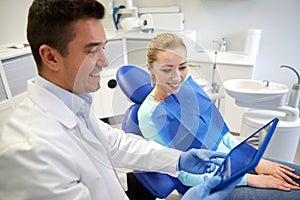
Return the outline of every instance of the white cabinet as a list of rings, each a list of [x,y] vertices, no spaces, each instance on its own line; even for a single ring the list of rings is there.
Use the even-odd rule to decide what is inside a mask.
[[[0,54],[0,99],[0,127],[2,126],[17,104],[24,98],[27,86],[27,80],[32,78],[36,76],[37,71],[34,60],[29,48],[21,50],[15,50],[9,49],[3,53]]]
[[[35,64],[33,57],[30,52],[30,54],[27,54],[14,57],[8,59],[2,60],[2,64],[8,84],[11,94],[13,97],[18,95],[26,91],[27,85],[27,81],[35,76],[37,72]]]
[[[149,44],[150,40],[151,39],[126,39],[127,51],[128,58],[128,62],[129,64],[141,67],[146,67],[146,60],[147,48]]]

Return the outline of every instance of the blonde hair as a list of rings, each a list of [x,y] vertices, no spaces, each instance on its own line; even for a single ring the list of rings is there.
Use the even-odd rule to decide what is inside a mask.
[[[147,63],[149,67],[152,67],[154,62],[157,61],[157,53],[161,51],[166,51],[179,48],[183,48],[186,52],[187,51],[186,47],[183,41],[178,35],[171,33],[161,33],[153,38],[150,42],[147,51]],[[151,75],[152,85],[155,85],[155,78],[153,74]]]
[[[171,33],[163,33],[156,36],[150,41],[147,52],[147,63],[150,65],[156,61],[157,59],[157,52],[162,51],[170,50],[178,48],[184,48],[186,52],[186,47],[183,41],[178,35]]]

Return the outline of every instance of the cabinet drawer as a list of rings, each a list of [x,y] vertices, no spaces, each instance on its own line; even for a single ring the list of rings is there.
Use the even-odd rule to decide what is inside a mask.
[[[28,80],[36,76],[37,72],[37,71],[33,57],[31,54],[26,54],[28,55],[24,55],[4,60],[2,60],[2,63],[5,74],[12,96],[15,96],[22,93],[26,91],[27,85],[27,80]]]

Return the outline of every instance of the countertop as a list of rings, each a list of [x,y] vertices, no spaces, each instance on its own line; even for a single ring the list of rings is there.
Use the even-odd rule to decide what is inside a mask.
[[[215,57],[215,50],[205,49],[200,49],[196,42],[196,31],[191,31],[188,30],[180,32],[174,32],[180,36],[184,41],[187,47],[188,51],[188,60],[191,62],[196,62],[213,63],[216,61],[217,64],[240,65],[253,67],[256,61],[256,57],[247,55],[242,52],[233,52],[229,51],[225,52],[217,52],[217,57]],[[140,31],[142,30],[124,31],[117,31],[108,29],[106,31],[107,39],[110,40],[119,39],[126,38],[124,39],[141,40],[150,40],[156,35],[163,32],[158,30],[153,32],[147,33]],[[0,46],[0,60],[8,59],[12,57],[19,56],[31,53],[30,47],[18,48],[11,48],[12,44],[7,44],[9,45]]]
[[[31,54],[31,50],[30,47],[16,48],[10,48],[8,44],[7,46],[1,46],[0,49],[0,60],[3,60],[8,59],[14,57],[20,56],[28,54]]]
[[[243,52],[232,51],[222,52],[217,52],[217,57],[215,60],[215,54],[216,50],[206,49],[200,48],[196,41],[196,31],[190,30],[186,30],[181,32],[173,32],[180,36],[184,41],[187,47],[188,51],[188,60],[192,62],[198,62],[213,63],[216,61],[217,64],[229,64],[249,66],[254,66],[256,61],[256,57],[247,55]],[[135,29],[137,30],[125,31],[106,30],[107,38],[110,39],[120,39],[122,38],[138,40],[150,40],[156,35],[165,32],[159,30],[152,32],[147,33],[143,32],[139,29]]]

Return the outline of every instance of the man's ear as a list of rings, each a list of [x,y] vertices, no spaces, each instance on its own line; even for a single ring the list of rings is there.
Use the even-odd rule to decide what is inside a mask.
[[[46,68],[47,66],[50,70],[54,71],[58,71],[59,70],[58,57],[59,56],[60,56],[59,52],[51,47],[51,46],[44,44],[42,45],[41,45],[39,49],[39,53],[45,65]]]

